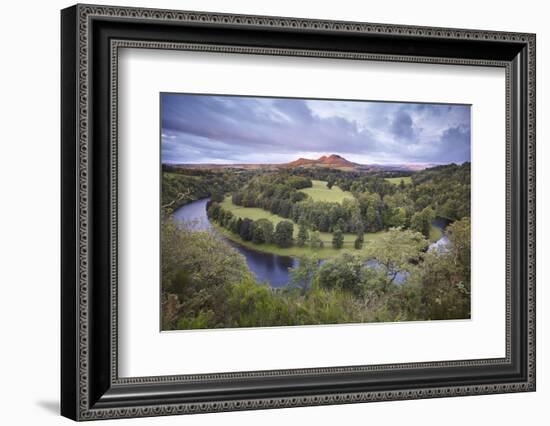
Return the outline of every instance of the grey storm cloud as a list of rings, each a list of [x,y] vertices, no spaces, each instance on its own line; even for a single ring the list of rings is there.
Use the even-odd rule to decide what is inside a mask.
[[[311,157],[331,153],[341,154],[356,162],[430,162],[434,163],[453,162],[461,163],[470,160],[470,107],[462,105],[418,104],[387,102],[320,100],[162,93],[161,100],[162,161],[166,163],[200,163],[219,162],[276,163],[294,160],[298,155]]]
[[[407,112],[403,111],[399,111],[395,116],[391,126],[391,130],[393,134],[397,137],[408,141],[412,140],[414,135],[413,122],[411,116]]]

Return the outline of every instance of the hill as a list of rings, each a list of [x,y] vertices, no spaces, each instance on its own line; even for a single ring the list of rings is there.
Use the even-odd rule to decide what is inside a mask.
[[[281,165],[284,167],[323,167],[339,169],[355,169],[359,164],[351,162],[340,156],[336,154],[333,154],[329,156],[323,156],[317,159],[311,159],[299,158],[299,159],[286,164]]]
[[[350,161],[338,154],[332,154],[328,156],[324,155],[316,159],[300,158],[291,162],[278,164],[272,163],[258,163],[254,164],[250,163],[218,164],[208,163],[192,164],[188,163],[172,164],[167,164],[163,165],[164,169],[168,171],[181,168],[188,169],[203,169],[207,170],[226,169],[259,170],[270,170],[275,171],[287,168],[323,168],[366,173],[381,172],[414,172],[423,170],[434,166],[434,164],[422,163],[386,164],[361,164]]]

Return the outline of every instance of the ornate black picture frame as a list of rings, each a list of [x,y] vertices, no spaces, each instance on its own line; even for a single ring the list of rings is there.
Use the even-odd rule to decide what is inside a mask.
[[[287,407],[529,391],[535,391],[535,34],[345,22],[84,5],[76,5],[61,12],[62,86],[61,156],[62,160],[62,267],[61,300],[62,339],[61,414],[75,420],[84,420]],[[506,354],[505,358],[421,363],[351,366],[329,366],[325,368],[172,376],[124,378],[118,377],[117,329],[117,54],[120,47],[172,49],[380,61],[409,62],[500,67],[506,70],[506,198]]]

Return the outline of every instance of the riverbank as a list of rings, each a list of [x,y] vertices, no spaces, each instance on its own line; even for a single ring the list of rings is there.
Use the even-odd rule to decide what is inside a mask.
[[[284,287],[289,282],[289,269],[298,265],[300,257],[309,256],[315,256],[321,260],[328,260],[347,252],[366,256],[366,251],[371,243],[389,231],[382,231],[378,233],[365,233],[364,238],[364,247],[360,250],[353,248],[353,243],[344,244],[342,249],[332,249],[331,241],[327,242],[324,248],[314,249],[308,246],[303,247],[293,246],[285,249],[273,244],[255,244],[250,241],[243,241],[239,236],[209,220],[206,213],[207,197],[187,204],[174,212],[174,216],[176,220],[184,222],[186,226],[195,231],[204,231],[214,233],[223,238],[246,258],[248,267],[255,275],[259,282],[269,282],[271,286],[275,288]],[[441,235],[441,231],[437,234]]]
[[[315,256],[321,259],[329,259],[337,256],[346,251],[352,252],[360,255],[368,246],[369,242],[374,240],[381,236],[384,232],[364,234],[364,247],[359,250],[352,248],[333,249],[331,245],[327,247],[316,249],[307,246],[299,247],[295,245],[287,248],[282,248],[273,244],[255,244],[249,241],[244,241],[237,235],[215,223],[211,221],[211,226],[215,229],[217,233],[239,245],[264,253],[273,254],[281,256],[294,257]]]
[[[270,253],[292,256],[296,254],[289,253],[301,253],[295,255],[308,255],[317,254],[310,251],[320,251],[327,250],[327,257],[332,257],[337,255],[339,250],[331,248],[332,242],[333,234],[329,232],[319,232],[320,239],[324,244],[325,248],[316,250],[306,247],[293,247],[286,249],[282,249],[274,245],[259,245],[250,243],[249,247],[247,242],[243,241],[237,236],[226,230],[230,234],[229,238],[250,248]],[[288,221],[294,224],[293,238],[297,240],[299,228],[299,225],[290,219],[282,217],[257,207],[248,207],[238,206],[233,203],[230,195],[226,195],[224,199],[220,204],[223,209],[230,212],[236,217],[243,219],[248,218],[255,221],[261,219],[266,219],[270,221],[274,227],[281,221]],[[350,233],[344,233],[343,249],[355,250],[354,245],[356,234]],[[442,230],[438,227],[432,225],[430,232],[429,242],[432,243],[440,239],[443,235]],[[364,238],[365,244],[383,234],[385,231],[370,233],[365,233]],[[282,254],[278,251],[283,250]],[[293,252],[292,249],[298,249]]]
[[[294,225],[293,233],[294,240],[298,237],[299,225],[295,222],[288,218],[285,218],[262,209],[255,207],[248,207],[238,206],[232,203],[231,196],[226,196],[224,200],[220,205],[224,210],[229,211],[235,216],[242,219],[247,218],[254,220],[265,219],[269,220],[275,228],[280,221],[289,221]],[[329,232],[319,232],[320,240],[324,243],[325,247],[323,250],[327,250],[331,247],[333,235]],[[356,238],[356,234],[350,233],[344,233],[344,248],[354,249],[354,243]],[[376,236],[381,235],[384,231],[372,233],[365,233],[364,236],[365,242],[370,239],[376,238]],[[252,248],[256,248],[258,246],[254,244]],[[269,252],[276,253],[270,249]],[[280,247],[272,246],[276,248]],[[336,254],[338,250],[335,250]]]

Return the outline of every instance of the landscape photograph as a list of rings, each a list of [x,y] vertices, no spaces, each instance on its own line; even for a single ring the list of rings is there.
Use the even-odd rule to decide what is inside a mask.
[[[318,325],[470,319],[471,290],[470,275],[470,215],[471,105],[172,93],[160,93],[161,197],[160,201],[161,331],[177,330]]]

